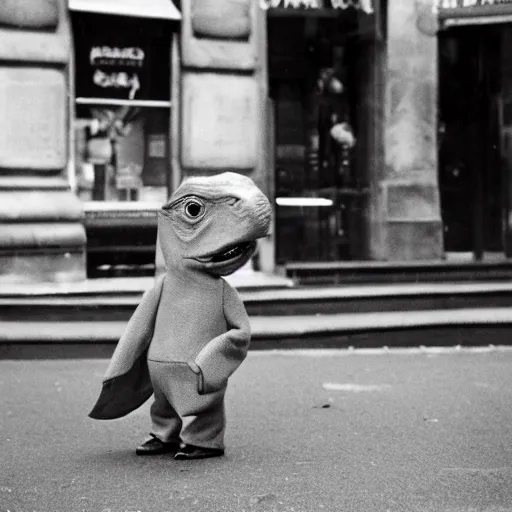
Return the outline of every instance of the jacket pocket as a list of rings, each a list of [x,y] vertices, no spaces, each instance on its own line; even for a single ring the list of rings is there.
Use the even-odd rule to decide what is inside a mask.
[[[197,380],[197,391],[199,395],[201,395],[205,394],[204,389],[204,377],[201,368],[193,361],[188,361],[187,364],[193,373],[196,374]]]

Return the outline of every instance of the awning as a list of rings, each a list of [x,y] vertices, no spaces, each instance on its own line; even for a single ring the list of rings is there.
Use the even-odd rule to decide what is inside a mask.
[[[76,11],[135,17],[144,18],[151,18],[171,20],[181,20],[181,14],[171,0],[69,0],[69,10]]]

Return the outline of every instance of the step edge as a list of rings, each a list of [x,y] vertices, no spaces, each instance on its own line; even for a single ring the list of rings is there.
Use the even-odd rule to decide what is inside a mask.
[[[261,317],[254,316],[250,318],[253,340],[280,337],[301,337],[313,334],[321,334],[332,335],[338,333],[363,332],[457,326],[462,327],[473,327],[487,325],[512,325],[512,308],[488,308],[426,311],[361,313],[291,316]],[[66,322],[30,322],[0,321],[0,343],[19,343],[33,341],[52,343],[78,342],[89,343],[100,341],[117,341],[125,329],[127,322],[120,321]]]
[[[389,285],[338,287],[292,288],[267,290],[238,290],[244,303],[300,301],[304,302],[318,300],[358,300],[384,298],[399,298],[429,296],[427,297],[463,295],[487,295],[512,293],[512,283],[441,283],[434,285]],[[15,300],[21,304],[28,305],[38,304],[47,305],[42,301],[49,300],[48,305],[59,306],[80,305],[81,301],[90,305],[94,305],[94,301],[100,305],[138,304],[144,291],[115,294],[56,294],[47,295],[11,294],[0,293],[0,305],[11,306]]]

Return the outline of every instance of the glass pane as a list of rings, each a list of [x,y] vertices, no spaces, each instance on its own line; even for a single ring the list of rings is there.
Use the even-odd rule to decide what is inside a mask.
[[[84,201],[107,201],[114,202],[137,201],[148,201],[165,202],[167,195],[169,160],[169,109],[94,105],[77,105],[75,128],[75,152],[77,193]]]

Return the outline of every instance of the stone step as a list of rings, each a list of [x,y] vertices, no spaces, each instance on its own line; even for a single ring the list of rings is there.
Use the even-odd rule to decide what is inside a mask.
[[[497,308],[388,312],[264,317],[260,316],[251,317],[252,339],[252,349],[352,347],[459,346],[508,345],[512,339],[512,307]],[[124,321],[57,322],[47,321],[31,321],[23,322],[2,320],[0,324],[0,358],[109,357],[126,326]]]
[[[480,261],[473,261],[472,255],[463,254],[457,255],[445,260],[421,260],[396,262],[392,261],[376,261],[306,262],[289,262],[284,265],[285,274],[297,284],[310,285],[328,284],[332,285],[345,284],[405,283],[456,282],[493,281],[512,280],[512,259],[491,259]]]
[[[512,282],[436,283],[371,285],[328,287],[297,287],[266,289],[241,289],[240,293],[250,316],[276,317],[383,312],[450,310],[475,308],[509,307],[512,303]],[[140,300],[145,286],[151,286],[152,280],[139,282],[139,287],[132,286],[119,290],[90,289],[80,291],[69,289],[51,292],[28,294],[18,290],[0,293],[0,321],[42,321],[127,322]]]

